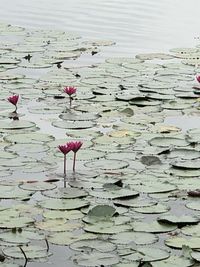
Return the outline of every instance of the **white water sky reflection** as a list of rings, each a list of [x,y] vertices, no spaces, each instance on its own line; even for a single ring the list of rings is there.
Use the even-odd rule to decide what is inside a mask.
[[[200,0],[104,0],[34,0],[30,1],[24,0],[0,0],[1,5],[0,12],[0,20],[9,23],[26,27],[41,28],[49,28],[62,29],[79,33],[82,36],[91,39],[97,38],[100,39],[110,39],[116,41],[117,45],[109,50],[112,55],[133,55],[137,53],[148,52],[162,52],[174,47],[182,47],[193,46],[199,42],[193,38],[200,34],[200,20],[199,16],[200,4]]]

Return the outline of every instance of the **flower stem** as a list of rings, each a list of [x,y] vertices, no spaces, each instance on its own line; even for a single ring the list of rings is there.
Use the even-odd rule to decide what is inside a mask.
[[[66,155],[64,155],[64,175],[66,178]]]
[[[72,106],[72,97],[70,95],[69,99],[70,97],[70,110]]]
[[[74,152],[73,166],[73,172],[75,172],[75,168],[76,160],[76,152]]]
[[[17,113],[17,105],[15,105],[15,109],[13,113]]]

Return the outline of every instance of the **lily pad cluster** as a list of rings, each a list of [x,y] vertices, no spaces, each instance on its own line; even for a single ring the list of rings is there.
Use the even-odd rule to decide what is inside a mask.
[[[105,62],[81,67],[81,56],[89,57],[100,51],[98,46],[113,45],[113,41],[99,40],[85,41],[73,33],[51,30],[38,30],[28,31],[24,28],[0,23],[0,33],[6,40],[0,42],[0,86],[1,90],[0,103],[0,200],[0,238],[2,261],[2,266],[20,266],[22,261],[39,261],[41,265],[43,261],[53,261],[57,250],[68,246],[71,256],[66,255],[66,262],[72,262],[79,266],[113,266],[117,267],[142,266],[155,267],[186,266],[198,266],[200,259],[199,253],[200,247],[199,207],[200,185],[199,179],[200,171],[200,128],[188,126],[183,132],[178,119],[198,118],[200,87],[194,76],[199,73],[199,48],[179,48],[171,49],[168,54],[161,53],[143,54],[128,58],[107,58]],[[70,169],[64,180],[61,174],[62,166],[61,154],[57,150],[58,145],[72,141],[83,142],[83,146],[78,155],[76,173]],[[11,95],[20,95],[17,120],[13,115],[12,108],[6,99]],[[68,86],[78,88],[73,96],[73,104],[70,109],[64,88]],[[166,118],[176,118],[174,125],[166,124]],[[24,74],[27,70],[31,73],[29,77]],[[73,155],[69,155],[69,160],[73,161]],[[71,67],[72,61],[78,63]],[[177,249],[182,250],[181,256]]]

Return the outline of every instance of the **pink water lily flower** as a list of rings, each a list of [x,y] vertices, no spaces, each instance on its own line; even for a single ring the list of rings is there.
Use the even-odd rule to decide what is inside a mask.
[[[66,144],[62,145],[59,145],[58,147],[61,152],[65,155],[69,153],[67,152],[70,152],[72,150],[70,146]]]
[[[70,109],[72,105],[72,99],[73,101],[72,95],[75,94],[77,89],[76,88],[72,86],[67,86],[69,87],[65,87],[64,90],[65,93],[68,94],[70,101]]]
[[[83,143],[80,141],[74,141],[66,143],[72,148],[70,149],[74,152],[73,165],[73,172],[75,172],[76,157],[76,154],[78,150],[82,147]]]
[[[72,149],[71,150],[75,153],[80,149],[83,144],[81,141],[75,141],[74,143],[73,141],[71,145]]]
[[[65,144],[63,145],[59,145],[58,147],[60,151],[64,154],[64,176],[66,176],[66,166],[67,164],[66,159],[66,155],[72,150],[72,146],[69,144]]]
[[[68,94],[70,96],[73,94],[75,94],[77,89],[76,88],[72,86],[69,86],[64,88],[64,92]]]
[[[196,79],[200,84],[200,75],[198,75],[197,74]]]
[[[7,98],[7,100],[12,104],[15,106],[15,111],[14,112],[18,111],[17,110],[17,104],[19,99],[19,95],[13,95]]]

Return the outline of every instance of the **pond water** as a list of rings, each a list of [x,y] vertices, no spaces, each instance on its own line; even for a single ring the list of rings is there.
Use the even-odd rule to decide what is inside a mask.
[[[182,262],[168,253],[179,255],[173,248],[181,248],[182,243],[200,249],[199,218],[199,200],[188,196],[188,192],[199,195],[200,181],[199,183],[200,132],[198,87],[194,80],[195,75],[199,72],[199,50],[181,49],[171,51],[171,55],[164,54],[150,58],[133,58],[139,53],[167,53],[170,49],[178,47],[195,47],[199,42],[199,12],[200,2],[196,0],[107,0],[33,0],[1,0],[0,21],[26,28],[10,30],[0,24],[0,30],[4,33],[0,37],[0,41],[9,40],[13,42],[20,40],[20,44],[11,43],[11,49],[0,49],[1,59],[11,61],[15,58],[16,62],[3,65],[0,74],[1,87],[0,104],[2,109],[0,115],[0,132],[1,136],[0,169],[1,173],[0,192],[2,212],[5,206],[9,207],[8,212],[33,220],[16,228],[23,228],[22,236],[18,234],[24,241],[25,229],[30,223],[36,233],[31,243],[42,245],[37,253],[42,253],[41,258],[46,258],[45,237],[49,240],[51,257],[45,262],[29,262],[27,267],[70,266],[78,266],[73,262],[78,262],[79,266],[110,266],[123,267],[133,265],[139,267],[144,255],[152,265],[147,266],[159,267],[154,261],[170,258],[167,266],[198,266],[193,260],[183,257]],[[81,138],[84,142],[83,147],[78,153],[78,170],[76,178],[77,184],[70,175],[68,185],[71,191],[63,191],[63,158],[57,147],[61,142]],[[6,100],[8,94],[20,93],[19,112],[23,116],[17,121],[8,120],[12,107]],[[77,87],[77,95],[73,102],[72,112],[68,110],[69,102],[62,89],[69,84]],[[76,48],[74,59],[66,60],[60,69],[56,67],[57,62],[62,56],[62,48],[66,54],[66,42],[69,47]],[[112,40],[116,45],[100,46],[100,51],[92,57],[91,53],[96,45],[84,43],[85,40]],[[86,239],[86,244],[75,244],[74,251],[65,245],[74,243],[74,237]],[[0,228],[9,222],[14,229],[13,215],[5,220],[0,215]],[[13,244],[13,236],[0,234],[0,240]],[[65,31],[80,35],[81,39],[55,31],[47,31],[52,29]],[[177,236],[190,236],[191,241],[169,239]],[[107,209],[112,209],[106,220],[99,215]],[[108,58],[107,62],[93,67],[79,67],[103,61]],[[66,166],[71,172],[73,158],[71,153]],[[90,215],[93,211],[102,221],[103,227]],[[7,254],[12,256],[16,253],[4,247],[5,243],[0,243]],[[89,235],[95,233],[102,240],[93,241],[97,236],[84,237],[85,233]],[[112,248],[109,254],[102,254],[105,250],[104,245]],[[28,63],[24,58],[29,52],[33,57]],[[46,183],[46,179],[59,179],[59,182]],[[37,236],[38,232],[45,235],[40,242]],[[134,255],[135,242],[140,253]],[[195,57],[198,63],[190,62],[190,57]],[[187,224],[191,224],[190,229],[180,229]],[[182,57],[188,53],[188,57],[183,64]],[[101,208],[100,212],[92,210],[94,206]],[[18,260],[15,264],[5,266],[19,267]],[[119,265],[119,253],[124,265]],[[58,221],[65,216],[71,220]],[[154,249],[143,252],[146,247]],[[19,74],[27,75],[28,80]],[[92,211],[88,214],[88,205]],[[113,206],[117,212],[113,215]],[[69,258],[73,254],[75,261]],[[189,217],[181,217],[182,213]],[[94,246],[99,254],[95,254]],[[23,264],[23,258],[19,263]]]
[[[107,49],[109,55],[125,55],[129,56],[137,53],[150,52],[165,52],[174,47],[187,47],[192,45],[196,42],[194,38],[199,36],[199,14],[200,2],[197,0],[164,0],[160,1],[154,0],[101,0],[97,1],[91,0],[36,0],[32,1],[22,0],[1,0],[0,17],[2,21],[16,25],[38,28],[50,28],[63,29],[67,31],[77,32],[82,36],[91,39],[111,39],[118,44],[114,47]]]

